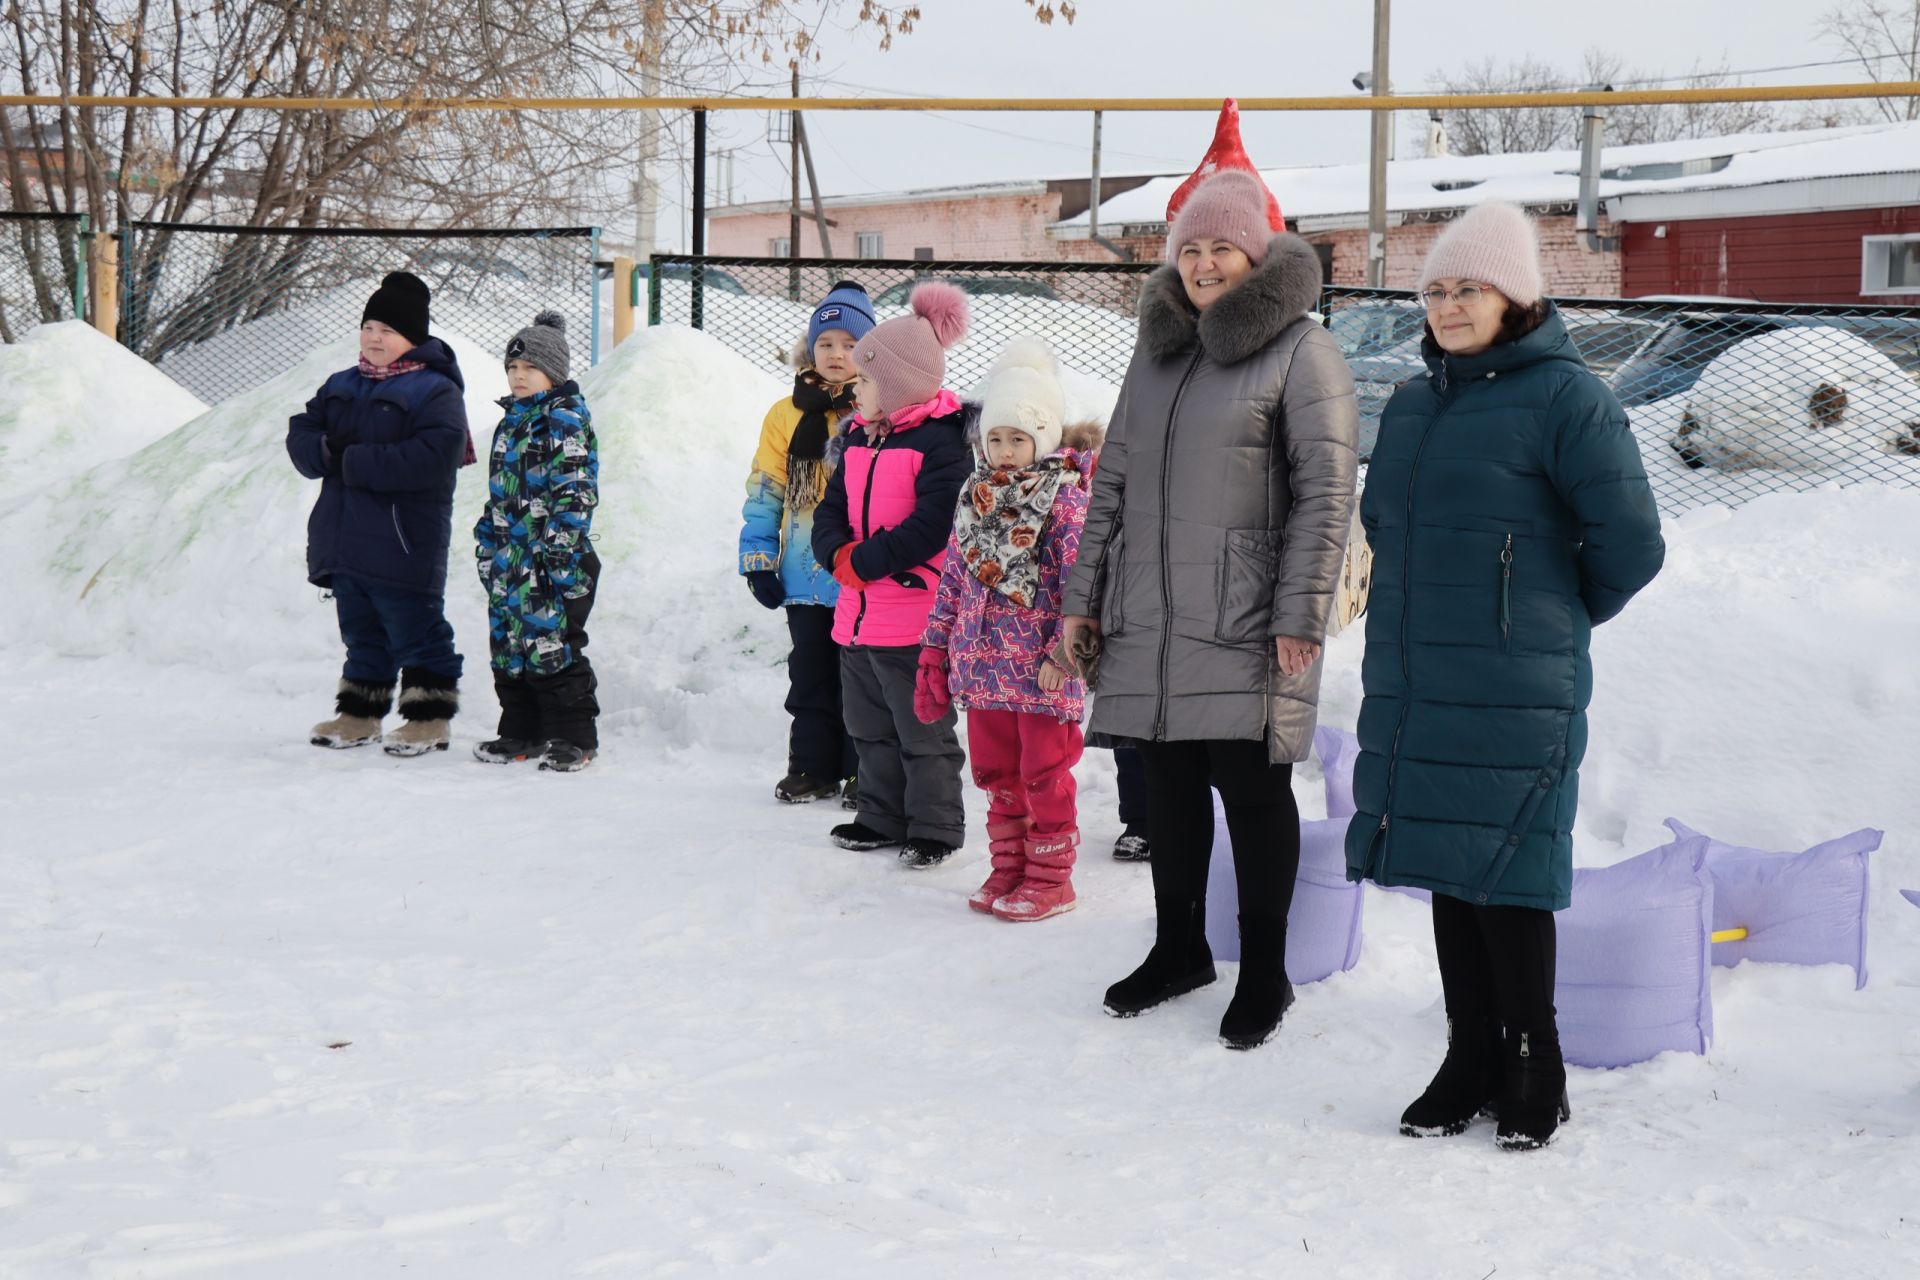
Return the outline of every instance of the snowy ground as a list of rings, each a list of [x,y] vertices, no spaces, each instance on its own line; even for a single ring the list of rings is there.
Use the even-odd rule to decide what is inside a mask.
[[[1793,849],[1869,824],[1889,833],[1874,863],[1868,988],[1840,968],[1715,970],[1715,1047],[1613,1072],[1573,1072],[1574,1121],[1554,1149],[1524,1158],[1495,1152],[1485,1125],[1452,1142],[1399,1139],[1394,1121],[1438,1061],[1443,1033],[1425,915],[1417,902],[1370,890],[1360,966],[1303,992],[1275,1044],[1233,1055],[1213,1039],[1233,978],[1136,1021],[1103,1017],[1099,991],[1138,960],[1151,933],[1148,871],[1106,859],[1116,825],[1108,759],[1084,766],[1082,909],[1030,928],[977,917],[962,900],[986,870],[982,836],[951,866],[920,874],[824,843],[838,810],[780,808],[767,797],[782,762],[780,619],[755,608],[728,569],[743,471],[773,381],[695,334],[649,333],[588,376],[605,459],[607,588],[593,633],[608,709],[604,758],[577,778],[478,766],[462,750],[491,727],[485,681],[471,678],[454,754],[410,761],[305,746],[337,670],[327,607],[299,582],[300,533],[311,494],[274,455],[288,405],[246,397],[0,517],[15,607],[0,625],[0,712],[26,750],[6,770],[0,889],[0,1277],[693,1276],[748,1270],[779,1277],[1165,1276],[1488,1277],[1908,1276],[1920,1246],[1920,916],[1894,890],[1920,886],[1920,793],[1908,776],[1920,726],[1920,674],[1908,651],[1920,617],[1920,492],[1865,489],[1786,496],[1674,522],[1669,571],[1595,642],[1599,684],[1579,832],[1580,861],[1604,865],[1662,842],[1668,814],[1727,840]],[[1333,644],[1326,717],[1349,727],[1358,706],[1359,633]],[[485,651],[477,592],[456,555],[450,609],[476,677]],[[1304,812],[1321,811],[1310,768],[1298,780]]]

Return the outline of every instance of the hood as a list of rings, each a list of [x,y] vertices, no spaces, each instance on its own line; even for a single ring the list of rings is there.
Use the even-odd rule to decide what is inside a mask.
[[[429,369],[449,378],[464,393],[465,383],[452,348],[439,337],[430,337],[410,350],[404,358],[421,362]]]
[[[569,380],[548,390],[523,399],[517,399],[510,394],[497,399],[497,403],[510,413],[526,413],[535,411],[549,404],[556,404],[564,400],[577,401],[581,392],[576,381]]]
[[[1210,357],[1220,364],[1234,364],[1258,352],[1286,328],[1315,308],[1323,285],[1322,267],[1311,245],[1295,234],[1283,233],[1272,237],[1264,261],[1204,312],[1197,311],[1187,299],[1177,266],[1170,264],[1151,273],[1140,300],[1139,340],[1154,356],[1164,358],[1192,349],[1196,339]]]

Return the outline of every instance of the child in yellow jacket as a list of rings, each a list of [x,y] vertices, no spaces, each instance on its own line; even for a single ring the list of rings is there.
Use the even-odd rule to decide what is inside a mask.
[[[844,280],[836,284],[811,314],[791,395],[773,404],[765,418],[748,486],[739,546],[739,569],[756,599],[768,609],[784,607],[792,641],[786,709],[792,717],[787,775],[775,786],[775,798],[785,803],[808,803],[841,795],[844,785],[847,808],[855,806],[855,753],[842,719],[839,652],[830,635],[840,587],[829,568],[817,564],[811,551],[813,513],[839,460],[840,425],[852,407],[855,372],[852,361],[854,345],[876,324],[872,304],[861,285]]]

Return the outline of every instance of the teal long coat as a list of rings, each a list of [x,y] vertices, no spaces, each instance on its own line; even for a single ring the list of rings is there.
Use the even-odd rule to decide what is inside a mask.
[[[1360,504],[1374,556],[1354,785],[1358,810],[1347,835],[1348,878],[1424,887],[1479,905],[1513,905],[1558,910],[1570,905],[1571,841],[1592,686],[1590,628],[1613,617],[1657,574],[1665,557],[1657,511],[1626,413],[1578,356],[1556,310],[1522,339],[1465,358],[1445,355],[1427,339],[1429,375],[1402,385],[1385,409]]]

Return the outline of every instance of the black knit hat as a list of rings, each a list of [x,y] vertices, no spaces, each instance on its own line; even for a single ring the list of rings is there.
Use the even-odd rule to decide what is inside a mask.
[[[387,274],[379,287],[370,297],[363,312],[362,321],[373,320],[385,324],[407,338],[417,347],[429,337],[429,287],[420,279],[411,273],[400,271]]]

